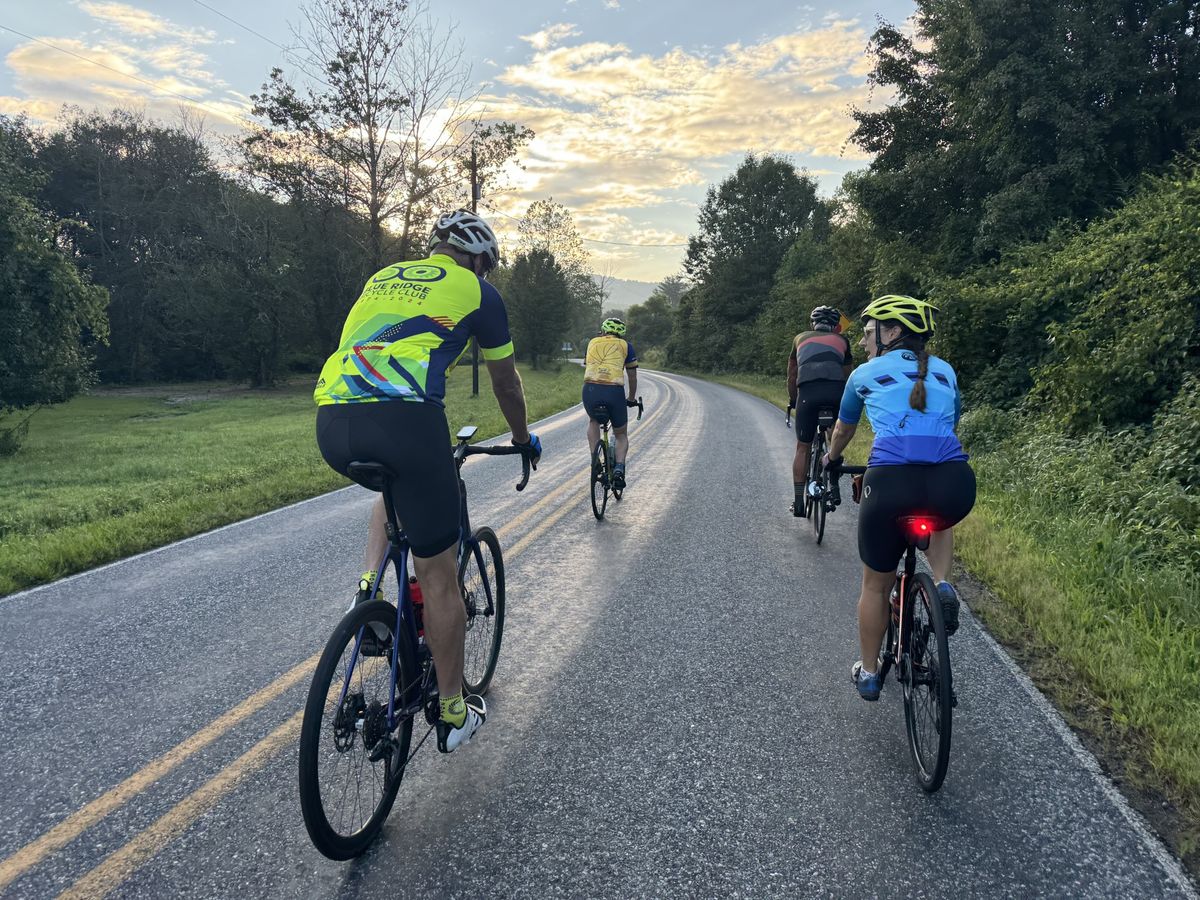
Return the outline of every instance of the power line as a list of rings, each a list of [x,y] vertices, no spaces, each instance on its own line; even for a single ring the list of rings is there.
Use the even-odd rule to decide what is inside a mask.
[[[286,55],[290,62],[311,78],[329,86],[323,78],[315,75],[297,62],[292,55],[292,49],[280,44],[271,38],[233,18],[210,5],[202,0],[193,0],[199,5],[253,35],[281,50]]]
[[[580,239],[586,242],[609,245],[633,247],[648,248],[686,248],[689,244],[650,244],[610,241],[585,237],[581,236]],[[522,220],[493,207],[489,207],[489,210],[513,221],[520,223]]]
[[[233,116],[246,124],[254,124],[242,115],[208,106],[201,102],[141,77],[118,69],[76,52],[1,24],[1,29],[75,58],[118,75],[144,84],[159,92],[175,97],[187,103],[223,117]]]

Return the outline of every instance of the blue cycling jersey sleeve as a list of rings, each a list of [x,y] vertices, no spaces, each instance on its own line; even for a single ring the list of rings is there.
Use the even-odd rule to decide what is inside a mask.
[[[479,343],[485,359],[494,360],[512,355],[513,351],[506,308],[498,291],[494,286],[480,279],[481,296],[479,309],[472,317],[472,331]]]
[[[857,425],[860,421],[864,406],[863,397],[858,393],[857,376],[864,367],[860,367],[852,372],[845,386],[843,393],[839,411],[839,419],[847,425]]]
[[[635,351],[631,342],[626,341],[627,347],[627,351],[624,365],[627,368],[637,366],[638,360]]]

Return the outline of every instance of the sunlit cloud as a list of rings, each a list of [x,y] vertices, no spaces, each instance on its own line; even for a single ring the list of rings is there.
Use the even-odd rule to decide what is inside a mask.
[[[228,91],[226,83],[215,76],[204,46],[215,42],[216,34],[207,30],[184,27],[158,15],[127,4],[86,0],[77,5],[97,22],[99,29],[88,41],[65,37],[43,37],[45,43],[31,42],[19,45],[4,58],[16,89],[13,96],[0,96],[0,113],[12,115],[23,114],[38,122],[48,123],[58,117],[66,104],[83,108],[109,108],[117,105],[141,109],[154,118],[171,120],[178,117],[181,104],[204,117],[216,128],[234,129],[249,105],[245,96]]]
[[[146,10],[116,2],[92,2],[92,0],[84,0],[78,4],[79,8],[95,19],[115,27],[122,32],[140,37],[169,37],[195,43],[211,43],[217,36],[212,30],[185,28]]]
[[[851,106],[869,106],[867,32],[854,21],[832,18],[813,29],[712,50],[667,49],[658,54],[634,53],[625,44],[583,40],[570,43],[573,32],[562,32],[562,38],[528,41],[534,50],[529,58],[500,72],[484,100],[488,117],[523,122],[538,134],[524,156],[525,169],[511,173],[515,192],[497,203],[509,215],[520,215],[530,199],[552,195],[571,209],[582,231],[592,237],[640,243],[682,243],[686,236],[646,227],[656,209],[694,207],[704,188],[730,170],[730,160],[748,152],[774,152],[797,158],[867,159],[848,139],[854,127]],[[634,255],[589,245],[594,257],[630,258]],[[834,174],[826,167],[811,174]]]
[[[569,37],[578,36],[580,32],[574,24],[561,23],[549,25],[537,32],[529,35],[522,35],[520,39],[532,45],[535,50],[542,51],[559,44]]]

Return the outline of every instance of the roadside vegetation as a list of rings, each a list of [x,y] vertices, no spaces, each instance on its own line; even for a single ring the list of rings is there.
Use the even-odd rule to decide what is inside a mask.
[[[23,451],[0,467],[0,595],[55,579],[349,484],[326,465],[315,445],[312,391],[315,376],[295,379],[275,391],[249,390],[221,382],[104,390],[40,412]],[[464,424],[478,425],[480,439],[507,431],[483,370],[479,398],[470,398],[470,371],[458,371],[448,379],[447,405],[452,431]],[[560,370],[523,371],[531,421],[578,403],[579,368],[565,364]]]

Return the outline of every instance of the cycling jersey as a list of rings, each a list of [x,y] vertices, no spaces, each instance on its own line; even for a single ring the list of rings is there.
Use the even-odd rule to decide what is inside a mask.
[[[927,465],[968,459],[954,431],[961,411],[961,400],[954,371],[948,363],[935,356],[929,356],[926,385],[926,409],[923,413],[909,407],[909,399],[913,385],[917,379],[917,355],[907,349],[896,349],[863,364],[853,371],[843,393],[838,419],[850,425],[858,425],[864,406],[876,436],[868,462],[869,466],[920,464]]]
[[[376,273],[366,285],[346,319],[338,350],[326,361],[313,394],[317,405],[394,400],[426,402],[444,406],[446,376],[464,352],[472,335],[477,338],[485,361],[503,359],[514,354],[506,311],[498,290],[446,255],[436,254],[424,260],[396,263]]]
[[[603,334],[593,338],[589,343],[586,353],[584,381],[595,384],[624,384],[624,369],[637,368],[638,362],[632,343],[614,335]]]
[[[843,381],[845,376],[844,366],[853,366],[853,357],[849,340],[838,333],[817,331],[806,331],[796,336],[793,343],[796,366],[795,384],[802,384],[814,381]]]

